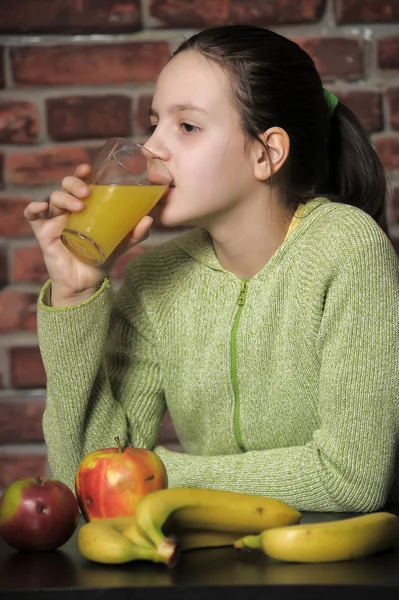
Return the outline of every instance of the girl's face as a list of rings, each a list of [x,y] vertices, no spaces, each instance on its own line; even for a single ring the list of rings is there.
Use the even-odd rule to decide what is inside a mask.
[[[209,228],[259,188],[260,183],[254,176],[251,154],[251,145],[242,132],[239,115],[232,103],[230,85],[224,71],[217,65],[196,52],[184,51],[172,59],[161,72],[157,84],[150,115],[152,133],[145,146],[164,161],[172,175],[175,186],[161,203],[161,221],[164,225],[173,226],[182,224],[195,225]]]

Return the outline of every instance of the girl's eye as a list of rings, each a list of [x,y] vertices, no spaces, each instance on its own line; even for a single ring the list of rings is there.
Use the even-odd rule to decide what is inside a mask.
[[[148,133],[152,135],[154,132],[157,126],[157,124],[153,123],[155,124],[151,124],[148,128]]]
[[[180,124],[180,126],[184,131],[186,133],[193,133],[199,131],[199,127],[192,125],[184,122]]]

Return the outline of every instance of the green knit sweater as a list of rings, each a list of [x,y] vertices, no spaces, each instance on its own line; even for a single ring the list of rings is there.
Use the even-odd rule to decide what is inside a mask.
[[[124,285],[114,297],[108,278],[94,296],[76,307],[50,308],[48,281],[39,298],[38,326],[40,345],[48,379],[48,396],[44,419],[44,431],[52,473],[73,489],[75,472],[82,457],[97,448],[113,446],[117,434],[123,444],[153,449],[165,409],[169,410],[184,453],[174,452],[159,446],[154,448],[167,467],[170,487],[193,486],[224,489],[279,498],[304,511],[373,511],[390,501],[399,502],[399,470],[395,460],[398,445],[399,351],[399,261],[387,237],[368,215],[355,208],[321,199],[308,203],[298,226],[259,273],[246,282],[220,266],[208,233],[197,228],[147,252],[128,264]]]

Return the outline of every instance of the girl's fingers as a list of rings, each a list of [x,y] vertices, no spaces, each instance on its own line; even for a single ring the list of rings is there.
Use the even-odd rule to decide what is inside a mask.
[[[77,212],[81,211],[85,207],[85,203],[81,201],[77,198],[61,190],[58,190],[51,193],[48,214],[49,219],[50,218],[56,217],[62,214],[66,211],[73,212]]]
[[[74,172],[75,177],[83,178],[87,177],[90,173],[91,171],[91,167],[90,165],[86,163],[82,163],[76,168],[75,173]]]
[[[110,271],[118,258],[132,247],[143,241],[148,238],[149,234],[149,229],[153,221],[153,218],[147,215],[141,220],[131,233],[126,236],[107,260],[107,270]]]
[[[24,216],[27,221],[32,222],[39,218],[43,218],[43,214],[48,210],[49,204],[48,202],[32,202],[24,209]]]
[[[130,237],[132,245],[139,243],[143,241],[148,238],[149,234],[149,230],[153,222],[153,218],[147,215],[141,219],[141,220],[136,226],[132,232]]]
[[[90,193],[90,189],[88,187],[80,178],[72,176],[68,176],[63,179],[62,184],[63,191],[64,191],[76,197],[77,198],[84,199],[88,197]]]

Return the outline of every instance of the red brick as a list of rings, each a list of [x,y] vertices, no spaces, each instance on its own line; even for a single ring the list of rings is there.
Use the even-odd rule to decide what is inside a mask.
[[[111,272],[112,279],[117,280],[122,280],[124,277],[124,271],[127,264],[136,257],[142,254],[149,247],[140,243],[139,245],[133,247],[127,252],[120,257],[115,264]]]
[[[0,143],[15,144],[35,144],[38,140],[38,131],[39,127],[38,120],[38,114],[36,105],[30,102],[14,101],[2,101],[0,104]]]
[[[151,105],[153,96],[145,94],[139,97],[135,114],[134,125],[134,131],[135,135],[148,135],[149,126],[150,126],[149,112]]]
[[[321,18],[326,4],[325,0],[281,0],[248,0],[244,2],[240,0],[190,0],[149,0],[149,7],[150,15],[160,21],[164,27],[204,27],[222,25],[232,22],[238,24],[242,23],[266,26],[281,24],[315,22]]]
[[[138,42],[132,43],[81,45],[76,44],[72,45],[15,47],[10,51],[13,80],[16,85],[40,85],[38,86],[79,84],[86,85],[106,85],[114,83],[126,83],[133,84],[154,82],[158,74],[170,57],[169,45],[165,42]]]
[[[380,92],[363,90],[352,90],[354,91],[342,92],[337,92],[336,94],[338,98],[352,110],[368,133],[379,131],[383,130],[382,100],[382,96]]]
[[[386,94],[387,96],[390,112],[390,121],[392,129],[399,130],[399,87],[395,87],[397,88],[392,88],[388,89]]]
[[[351,80],[360,78],[363,74],[363,58],[362,45],[359,40],[346,38],[324,37],[313,38],[296,38],[294,41],[298,43],[312,58],[320,75],[323,80],[330,80],[338,78],[342,79]]]
[[[230,21],[234,22],[264,26],[294,23],[309,23],[319,21],[323,14],[327,3],[326,0],[303,0],[299,3],[298,0],[274,0],[267,2],[263,0],[252,0],[248,2],[242,2],[242,0],[231,0],[231,14]]]
[[[36,331],[37,327],[36,313],[37,305],[37,294],[29,293],[8,287],[0,291],[0,332],[10,332],[20,330],[25,330]]]
[[[45,399],[34,399],[31,397],[28,396],[24,397],[11,397],[0,400],[0,444],[17,444],[24,443],[43,442],[42,420],[45,404]]]
[[[388,170],[392,170],[399,169],[399,136],[395,137],[379,138],[375,140],[376,147],[379,154],[381,160],[384,166]]]
[[[45,477],[47,472],[47,459],[45,455],[35,455],[31,453],[27,454],[12,453],[4,451],[0,453],[0,489],[5,489],[12,483],[17,480],[36,476]]]
[[[38,347],[14,347],[9,350],[11,365],[11,378],[13,387],[18,389],[35,388],[42,388],[46,386],[46,376],[41,357],[40,352]]]
[[[90,161],[90,156],[88,151],[81,147],[63,146],[41,150],[33,150],[29,152],[20,152],[6,155],[6,180],[8,184],[20,186],[41,186],[59,184],[64,176],[73,174],[77,166],[81,163]]]
[[[5,81],[4,58],[4,49],[1,45],[0,47],[0,88],[3,88],[5,85]]]
[[[231,9],[231,0],[193,0],[188,3],[184,0],[148,0],[149,10],[150,16],[159,20],[161,26],[168,27],[205,27],[213,25],[216,26],[229,22]],[[252,3],[247,0],[247,4]]]
[[[0,13],[0,32],[9,33],[19,33],[23,32],[36,33],[61,33],[120,32],[137,30],[141,25],[140,0],[50,0],[14,0],[7,5],[7,10]]]
[[[32,235],[32,230],[28,223],[24,217],[24,210],[31,201],[29,197],[19,196],[8,195],[4,196],[0,196],[0,212],[1,216],[0,221],[0,236],[9,237],[20,237]]]
[[[339,24],[373,22],[396,22],[399,18],[399,4],[397,0],[335,0],[335,10],[336,22]]]
[[[399,69],[399,36],[391,36],[379,40],[378,47],[378,64],[381,69]]]
[[[40,247],[36,244],[12,249],[12,258],[11,279],[13,283],[29,282],[42,283],[48,280],[48,275]]]
[[[104,138],[116,136],[130,136],[132,132],[132,118],[131,99],[125,96],[111,95],[107,96],[76,96],[48,99],[46,103],[47,117],[47,125],[49,136],[54,140],[62,141],[67,140],[98,138]]]
[[[4,287],[8,282],[8,267],[7,252],[5,247],[0,247],[0,288]]]

